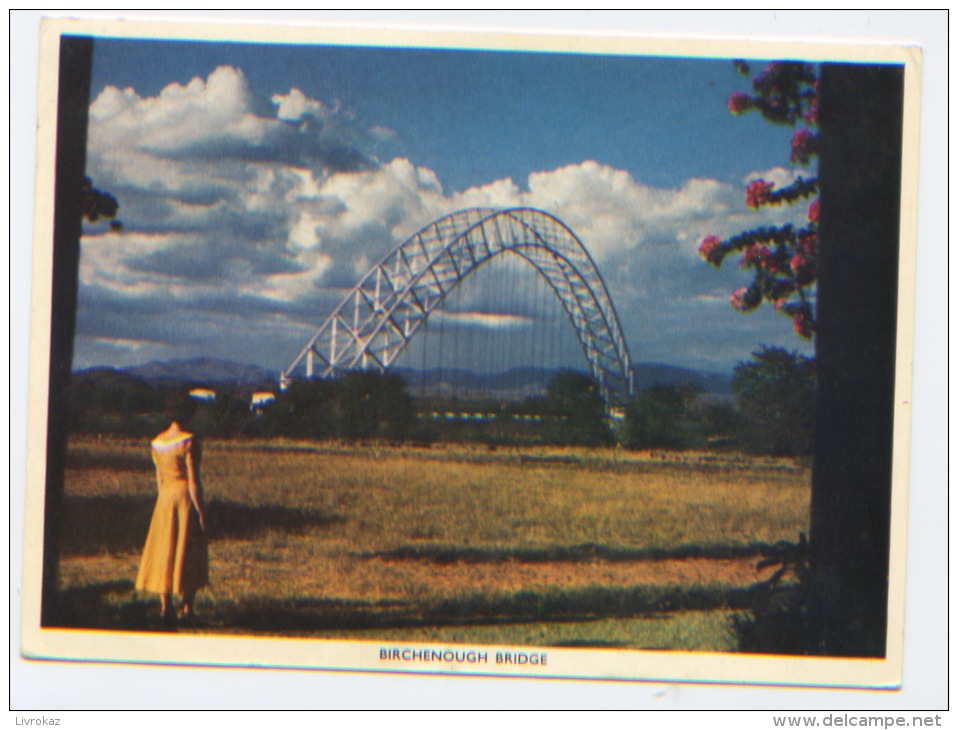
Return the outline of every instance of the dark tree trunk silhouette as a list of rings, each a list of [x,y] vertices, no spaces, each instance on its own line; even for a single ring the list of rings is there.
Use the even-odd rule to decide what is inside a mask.
[[[844,656],[885,656],[891,509],[892,444],[896,334],[904,67],[898,66],[827,64],[822,67],[820,86],[821,150],[819,176],[821,193],[817,355],[818,386],[810,552],[812,572],[811,639],[815,653]]]
[[[69,425],[65,393],[70,380],[76,319],[77,283],[83,213],[85,165],[93,40],[87,37],[63,36],[60,41],[58,102],[56,144],[51,326],[46,469],[46,496],[44,522],[41,625],[49,626],[55,617],[59,558],[59,524],[63,495],[63,468]]]

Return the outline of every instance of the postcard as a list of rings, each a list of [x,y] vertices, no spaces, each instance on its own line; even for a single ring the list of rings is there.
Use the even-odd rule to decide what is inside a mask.
[[[42,27],[22,627],[22,654],[39,659],[493,677],[642,680],[885,688],[901,685],[916,216],[920,49],[912,47],[332,27],[48,19]]]

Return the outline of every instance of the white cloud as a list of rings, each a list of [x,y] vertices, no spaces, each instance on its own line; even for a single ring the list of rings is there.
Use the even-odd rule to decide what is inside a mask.
[[[319,283],[332,263],[331,257],[321,253],[317,253],[312,257],[309,268],[305,271],[287,274],[273,274],[257,282],[255,286],[248,289],[249,293],[274,301],[289,303],[310,299],[314,297]]]
[[[515,207],[523,205],[523,197],[520,189],[511,178],[506,178],[481,186],[468,189],[454,196],[452,209],[475,208],[502,208]]]
[[[761,171],[754,171],[750,173],[745,177],[743,182],[747,184],[755,180],[762,179],[768,182],[775,184],[776,188],[782,188],[792,184],[800,177],[809,178],[814,177],[814,174],[805,169],[797,168],[785,168],[780,166]]]
[[[85,237],[81,281],[123,292],[127,296],[151,296],[165,290],[182,296],[222,294],[253,296],[280,306],[313,300],[323,288],[348,289],[379,259],[422,226],[443,215],[465,207],[532,207],[546,210],[563,220],[583,241],[612,288],[624,287],[640,299],[662,295],[660,283],[644,281],[654,272],[669,278],[677,296],[687,288],[682,277],[701,272],[702,264],[696,250],[698,239],[707,232],[727,235],[746,226],[755,213],[745,210],[743,188],[707,179],[692,179],[676,190],[644,186],[626,172],[590,161],[530,175],[526,192],[508,178],[446,197],[436,173],[400,157],[375,169],[322,175],[301,167],[262,163],[248,166],[246,179],[234,187],[241,220],[253,221],[272,210],[286,211],[278,224],[277,253],[296,265],[287,270],[256,272],[256,262],[240,244],[233,248],[212,241],[213,233],[139,234],[135,232]],[[494,302],[480,296],[471,303],[472,313],[448,314],[460,323],[484,327],[519,326],[523,316],[495,314]],[[192,250],[199,259],[215,259],[192,272],[209,271],[205,277],[184,281],[182,271],[158,268],[169,257]],[[200,206],[174,202],[167,218],[187,226],[231,205]],[[151,255],[158,267],[151,271],[143,260]]]
[[[439,319],[456,324],[474,325],[482,328],[499,330],[506,329],[511,329],[528,326],[535,322],[532,318],[519,315],[482,312],[465,312],[439,311]]]
[[[291,246],[297,249],[309,249],[314,247],[320,243],[320,237],[318,229],[321,222],[321,218],[313,215],[307,210],[301,213],[299,218],[291,226],[288,239]]]
[[[625,323],[648,322],[636,313],[667,309],[677,302],[714,308],[737,273],[733,263],[718,277],[697,255],[698,240],[709,232],[724,237],[755,226],[784,221],[802,206],[750,211],[745,206],[744,185],[759,177],[785,186],[801,172],[784,168],[754,172],[738,185],[700,177],[671,190],[642,184],[626,171],[589,160],[530,174],[527,180],[500,179],[447,196],[436,172],[399,156],[380,165],[367,150],[393,133],[383,127],[363,128],[337,104],[311,99],[296,87],[263,100],[253,95],[241,70],[221,66],[206,78],[168,86],[156,97],[141,97],[132,89],[105,88],[91,105],[88,170],[96,185],[120,198],[123,233],[89,233],[83,238],[80,270],[81,306],[95,308],[109,296],[128,304],[162,299],[182,308],[190,324],[243,321],[244,310],[271,323],[276,332],[301,333],[310,317],[316,320],[378,260],[418,229],[444,215],[463,208],[534,207],[555,215],[577,234],[600,267]],[[489,294],[472,294],[465,311],[444,313],[458,324],[487,329],[516,328],[530,322],[521,312],[498,313]],[[130,333],[98,333],[97,347],[114,349],[139,340]],[[137,326],[149,333],[163,312],[144,316]]]
[[[154,97],[141,97],[132,89],[105,88],[91,104],[88,149],[90,174],[108,189],[129,187],[174,195],[202,186],[203,181],[227,181],[231,187],[246,181],[248,164],[257,162],[322,171],[368,168],[374,164],[367,150],[389,132],[380,128],[369,132],[339,108],[308,97],[295,88],[285,95],[275,95],[272,103],[253,94],[241,70],[223,65],[212,72],[206,80],[195,78],[186,85],[170,84]]]
[[[329,203],[335,200],[334,213],[326,218],[325,229],[328,233],[342,239],[372,227],[384,228],[393,237],[411,234],[420,226],[430,222],[429,215],[434,212],[446,210],[447,206],[438,178],[433,171],[413,165],[409,160],[398,158],[375,170],[334,174],[328,177],[319,189],[317,197]]]
[[[142,339],[112,338],[98,337],[92,339],[96,344],[124,350],[128,350],[137,351],[156,344],[149,340]]]
[[[304,116],[324,117],[328,109],[322,102],[308,98],[298,88],[292,88],[287,95],[276,94],[271,97],[272,102],[278,106],[277,118],[288,121],[300,121]]]
[[[81,285],[90,286],[100,286],[130,292],[139,291],[147,295],[156,285],[165,287],[172,283],[169,277],[156,273],[131,270],[125,263],[132,251],[143,256],[184,244],[183,237],[167,234],[119,233],[111,231],[103,234],[84,237],[81,242],[81,253],[78,278]]]
[[[93,153],[105,153],[112,148],[121,153],[133,149],[151,153],[160,158],[174,156],[181,150],[197,147],[199,143],[212,144],[231,139],[256,144],[264,140],[270,127],[279,123],[258,116],[252,111],[253,99],[244,75],[239,70],[224,66],[213,71],[206,81],[195,78],[185,86],[174,83],[164,88],[157,97],[142,98],[132,89],[120,91],[114,87],[106,87],[92,104],[90,109],[91,123],[89,146]]]

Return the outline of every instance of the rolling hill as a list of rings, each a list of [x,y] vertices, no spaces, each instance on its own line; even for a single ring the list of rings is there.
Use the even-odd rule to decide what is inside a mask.
[[[278,373],[258,366],[213,358],[195,358],[153,362],[121,369],[97,367],[75,373],[74,381],[117,381],[131,378],[142,382],[166,385],[251,387],[278,384]],[[540,393],[555,374],[556,370],[531,367],[518,367],[499,373],[482,373],[467,369],[435,369],[419,370],[396,367],[392,372],[403,378],[413,392],[428,393],[455,391],[469,393],[496,392],[517,397],[526,397]],[[731,374],[701,371],[654,363],[639,363],[633,369],[636,390],[642,390],[655,386],[692,386],[707,394],[731,395]]]

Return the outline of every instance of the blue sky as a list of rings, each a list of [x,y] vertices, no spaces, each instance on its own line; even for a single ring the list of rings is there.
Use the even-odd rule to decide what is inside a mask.
[[[743,201],[746,181],[759,175],[786,183],[797,172],[787,162],[791,130],[727,112],[728,93],[747,86],[728,61],[539,53],[297,46],[99,39],[95,44],[87,170],[96,184],[119,197],[125,229],[121,234],[91,227],[83,238],[75,367],[120,366],[176,357],[214,356],[283,369],[345,292],[374,262],[428,222],[462,207],[530,205],[555,214],[575,230],[599,266],[618,310],[633,359],[728,372],[762,343],[809,351],[792,333],[789,321],[765,309],[745,317],[729,308],[728,294],[748,280],[731,262],[719,273],[698,259],[696,244],[708,232],[723,236],[805,211],[748,212]],[[463,315],[446,326],[463,328],[462,341],[481,343],[501,334],[490,323],[522,313],[522,301],[509,311],[479,282],[451,306]],[[579,364],[574,341],[565,364]]]
[[[398,134],[389,149],[437,172],[445,187],[456,191],[505,177],[520,181],[531,171],[554,169],[573,161],[590,159],[629,171],[648,185],[677,186],[690,177],[714,176],[731,183],[751,171],[780,165],[792,131],[765,123],[756,116],[731,117],[725,104],[730,90],[748,85],[727,60],[420,49],[391,49],[121,40],[97,42],[93,79],[94,97],[106,86],[132,87],[142,96],[154,96],[171,83],[187,84],[193,77],[205,78],[223,64],[242,69],[252,89],[265,98],[294,86],[314,99],[339,101],[370,126],[382,124]]]

